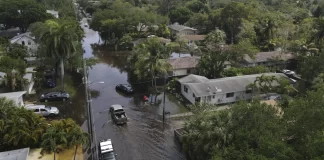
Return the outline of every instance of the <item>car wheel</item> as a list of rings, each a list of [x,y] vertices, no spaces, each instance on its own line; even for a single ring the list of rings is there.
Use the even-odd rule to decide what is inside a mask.
[[[49,101],[46,99],[43,101],[47,103]]]
[[[50,117],[54,117],[56,115],[54,114],[49,114]]]

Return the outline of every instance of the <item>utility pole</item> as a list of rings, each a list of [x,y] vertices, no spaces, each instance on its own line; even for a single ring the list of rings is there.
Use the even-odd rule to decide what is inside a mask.
[[[165,104],[166,90],[166,74],[164,77],[164,87],[163,102],[163,111],[162,115],[163,121],[163,127],[165,123]]]
[[[90,149],[92,154],[92,158],[93,160],[96,153],[95,153],[93,148],[96,148],[94,147],[93,146],[93,132],[92,123],[91,106],[91,99],[90,95],[88,91],[88,80],[87,76],[88,76],[86,64],[86,60],[84,58],[83,61],[84,77],[85,78],[83,78],[85,90],[86,106],[87,113],[88,129],[89,134],[90,138]]]

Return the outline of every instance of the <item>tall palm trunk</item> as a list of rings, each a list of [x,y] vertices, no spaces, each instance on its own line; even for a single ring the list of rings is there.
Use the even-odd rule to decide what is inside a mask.
[[[75,160],[78,147],[78,145],[76,145],[75,150],[74,156],[74,160]]]
[[[62,91],[64,91],[64,59],[62,58],[60,58],[60,62],[61,74],[61,79]]]

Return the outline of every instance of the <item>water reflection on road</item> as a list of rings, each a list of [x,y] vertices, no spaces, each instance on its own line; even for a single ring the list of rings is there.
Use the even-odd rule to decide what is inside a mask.
[[[118,160],[159,160],[163,159],[172,160],[179,160],[184,159],[183,155],[178,151],[173,139],[173,131],[167,126],[164,130],[160,120],[161,106],[146,106],[146,107],[139,105],[139,99],[133,98],[133,96],[128,97],[116,92],[114,87],[118,84],[127,83],[127,73],[124,69],[126,62],[127,53],[119,53],[107,52],[99,50],[93,51],[90,44],[99,42],[99,37],[97,33],[85,27],[86,36],[84,39],[83,46],[85,50],[85,57],[89,57],[94,56],[99,58],[100,62],[89,71],[89,82],[104,81],[104,84],[93,84],[89,87],[93,90],[99,91],[98,95],[92,101],[94,125],[98,141],[109,138],[113,141]],[[108,114],[108,110],[111,104],[119,104],[123,105],[127,115],[129,118],[129,123],[125,126],[117,126],[112,123]],[[168,99],[167,104],[171,113],[176,113],[180,112],[176,104],[171,104]],[[158,99],[163,98],[160,95]],[[138,98],[142,96],[134,96]]]

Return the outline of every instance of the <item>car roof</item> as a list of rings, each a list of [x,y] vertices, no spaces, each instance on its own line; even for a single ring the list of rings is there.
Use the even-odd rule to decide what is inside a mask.
[[[112,144],[111,139],[108,139],[108,140],[100,142],[100,146],[101,152],[102,153],[112,152],[113,151],[113,147]]]
[[[29,105],[31,106],[26,106],[27,109],[32,109],[41,108],[45,108],[45,105]]]
[[[110,106],[114,108],[114,110],[116,110],[123,109],[121,105],[117,104],[113,104],[115,105]]]

